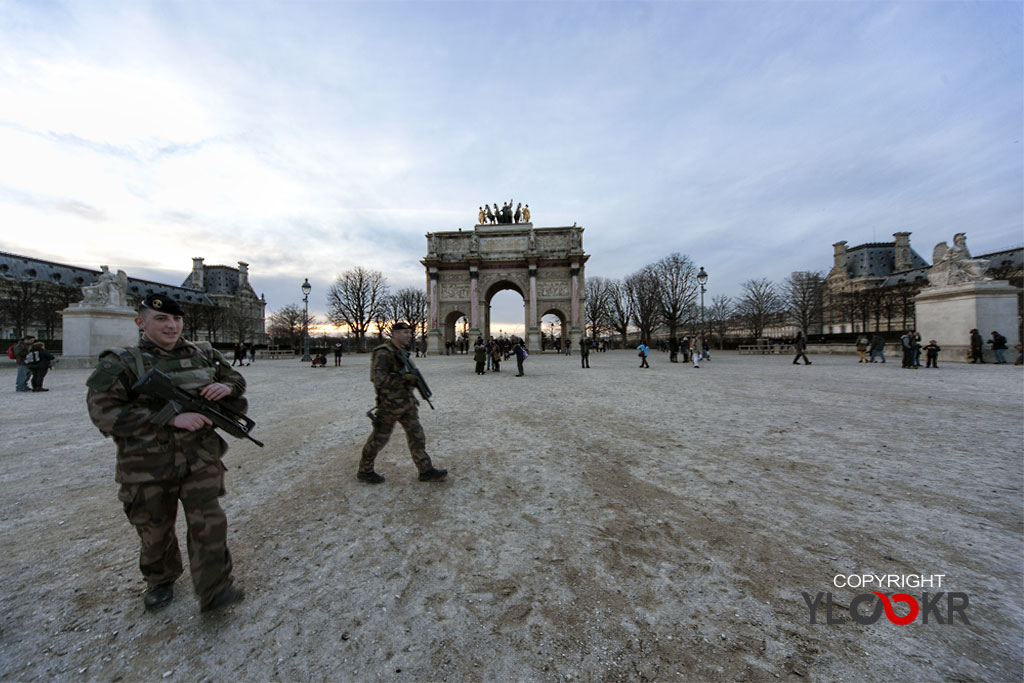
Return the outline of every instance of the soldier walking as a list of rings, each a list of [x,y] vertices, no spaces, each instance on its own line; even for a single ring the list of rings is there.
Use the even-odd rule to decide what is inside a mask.
[[[139,567],[148,585],[143,601],[147,610],[160,609],[173,599],[173,584],[184,571],[174,524],[180,499],[187,522],[189,566],[193,585],[204,612],[241,600],[245,593],[233,586],[232,559],[227,547],[227,518],[217,499],[225,493],[222,457],[228,447],[204,414],[179,411],[175,404],[132,392],[133,383],[149,369],[156,368],[168,374],[175,386],[211,401],[223,401],[239,413],[245,410],[245,381],[209,343],[194,344],[181,338],[184,312],[177,302],[163,294],[150,294],[143,302],[134,321],[143,334],[139,345],[101,353],[98,365],[87,381],[89,416],[101,433],[115,440],[117,455],[115,479],[120,485],[118,497],[141,542]]]
[[[419,472],[419,481],[438,481],[446,478],[447,470],[434,468],[425,448],[425,435],[418,418],[418,402],[412,393],[417,381],[407,350],[413,331],[407,323],[397,322],[393,327],[390,341],[373,349],[371,361],[371,378],[377,394],[377,402],[372,431],[363,448],[357,476],[360,481],[375,484],[383,483],[385,478],[374,471],[374,462],[377,455],[389,440],[396,423],[400,423],[405,431],[411,456]]]

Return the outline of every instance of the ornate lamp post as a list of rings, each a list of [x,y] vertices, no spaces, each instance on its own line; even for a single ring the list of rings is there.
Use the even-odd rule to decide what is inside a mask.
[[[301,287],[301,289],[304,295],[303,301],[305,306],[304,319],[304,340],[303,349],[304,353],[302,358],[302,362],[309,362],[312,360],[310,356],[309,349],[308,320],[308,297],[312,288],[307,277]]]
[[[704,296],[706,290],[705,286],[708,278],[708,275],[702,266],[697,276],[697,279],[700,286],[701,300],[701,348],[704,349],[705,337],[706,336],[705,329]]]

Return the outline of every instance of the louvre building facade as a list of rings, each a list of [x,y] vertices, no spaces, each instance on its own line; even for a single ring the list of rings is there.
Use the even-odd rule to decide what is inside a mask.
[[[184,335],[187,339],[232,345],[240,341],[261,345],[266,344],[265,319],[266,299],[256,295],[249,281],[248,264],[240,261],[237,267],[222,265],[204,265],[204,258],[194,258],[191,272],[180,285],[170,285],[128,276],[128,305],[135,308],[147,294],[162,292],[176,299],[186,311]],[[102,271],[8,253],[0,251],[0,331],[5,339],[14,339],[28,333],[47,341],[59,341],[62,337],[62,310],[82,299],[82,287],[96,282]]]

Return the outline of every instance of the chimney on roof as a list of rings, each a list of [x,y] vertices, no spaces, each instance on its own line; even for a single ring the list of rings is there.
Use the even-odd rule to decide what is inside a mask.
[[[193,263],[193,267],[191,277],[191,285],[193,289],[204,291],[204,257],[195,257],[192,259]]]
[[[911,232],[898,232],[893,235],[895,240],[894,253],[894,272],[900,272],[912,269],[912,261],[909,237]]]
[[[248,288],[248,268],[249,264],[245,262],[238,262],[239,270],[239,277],[238,284],[240,289]]]
[[[846,268],[847,254],[846,249],[847,241],[840,241],[833,244],[834,250],[834,262],[833,271],[839,274],[846,275]]]

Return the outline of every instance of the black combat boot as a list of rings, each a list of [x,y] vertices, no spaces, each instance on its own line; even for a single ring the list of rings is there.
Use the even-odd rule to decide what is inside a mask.
[[[167,605],[173,598],[173,582],[169,582],[151,586],[147,590],[144,597],[144,604],[146,609],[152,611],[157,610]]]
[[[419,473],[419,481],[440,481],[446,478],[447,474],[447,470],[443,469],[439,469],[431,467],[431,469],[425,472]]]
[[[244,599],[244,591],[229,585],[217,592],[209,602],[201,607],[201,612],[208,612]]]
[[[373,471],[369,472],[360,472],[357,473],[357,479],[364,482],[372,484],[379,484],[385,482],[385,477]]]

